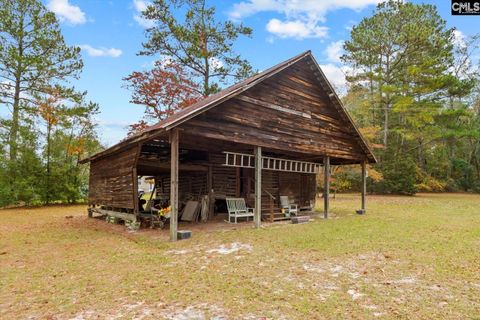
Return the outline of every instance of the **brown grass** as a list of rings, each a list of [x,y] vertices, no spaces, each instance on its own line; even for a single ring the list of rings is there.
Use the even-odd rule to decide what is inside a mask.
[[[360,204],[358,195],[341,195],[331,202],[334,216],[326,221],[317,217],[314,222],[302,225],[270,224],[257,231],[248,224],[218,229],[218,225],[195,226],[192,239],[173,243],[167,242],[169,232],[148,230],[130,233],[122,226],[86,218],[86,208],[82,206],[48,207],[32,209],[10,209],[0,211],[0,318],[66,319],[129,318],[160,319],[198,319],[216,317],[220,319],[256,319],[264,317],[274,319],[338,319],[393,318],[444,319],[477,318],[480,313],[480,196],[458,194],[422,195],[412,197],[374,196],[368,198],[368,213],[364,217],[353,214]]]

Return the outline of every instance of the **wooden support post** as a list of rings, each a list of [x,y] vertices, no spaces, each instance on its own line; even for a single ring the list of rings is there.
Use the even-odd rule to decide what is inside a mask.
[[[329,201],[330,181],[330,159],[327,155],[323,160],[324,168],[324,218],[327,219],[329,214]]]
[[[179,181],[178,183],[179,151],[179,132],[177,128],[170,129],[171,158],[170,185],[170,203],[171,207],[170,216],[170,241],[177,241],[177,234],[178,212],[178,189]]]
[[[269,197],[270,203],[270,222],[274,222],[274,203],[272,197]]]
[[[366,211],[366,181],[367,175],[366,164],[367,164],[365,160],[364,160],[361,165],[361,174],[362,178],[361,189],[361,214],[364,214]]]
[[[261,184],[262,166],[262,151],[261,147],[256,146],[255,149],[255,186],[255,209],[254,222],[256,228],[260,228],[261,218],[261,212],[262,206],[261,201],[261,197],[262,189],[261,191],[262,182]]]

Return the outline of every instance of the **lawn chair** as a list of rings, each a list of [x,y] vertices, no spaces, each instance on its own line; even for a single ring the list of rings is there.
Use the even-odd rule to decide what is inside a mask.
[[[254,216],[254,210],[253,208],[249,208],[246,206],[245,199],[243,198],[226,198],[226,201],[228,213],[228,223],[232,223],[231,219],[234,218],[234,223],[237,223],[237,218],[239,218],[246,217],[248,222],[248,218]]]
[[[298,214],[298,205],[290,202],[289,197],[287,196],[280,196],[280,201],[281,207],[284,211],[287,217],[293,215],[297,216]]]

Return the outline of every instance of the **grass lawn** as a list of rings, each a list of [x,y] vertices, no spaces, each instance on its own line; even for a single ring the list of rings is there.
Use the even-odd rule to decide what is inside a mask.
[[[359,195],[339,195],[331,204],[334,215],[328,220],[317,218],[309,224],[267,224],[260,230],[251,229],[251,224],[242,223],[236,230],[195,231],[191,239],[174,243],[166,242],[168,231],[147,230],[130,233],[122,226],[87,218],[85,206],[60,206],[30,209],[0,210],[0,319],[28,318],[35,319],[132,319],[259,319],[387,319],[391,318],[440,319],[480,319],[480,196],[459,194],[422,194],[414,197],[370,196],[367,200],[367,216],[352,214],[360,205]]]

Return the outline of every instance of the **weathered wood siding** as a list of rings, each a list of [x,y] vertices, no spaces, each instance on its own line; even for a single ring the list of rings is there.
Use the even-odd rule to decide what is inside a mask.
[[[134,189],[136,178],[138,177],[134,176],[135,164],[137,153],[137,148],[133,147],[115,155],[97,160],[91,162],[90,167],[89,194],[89,205],[101,205],[116,208],[135,209],[135,197],[136,193]]]
[[[311,71],[310,66],[307,62],[302,61],[270,78],[263,81],[232,99],[223,103],[187,122],[182,125],[186,132],[200,136],[265,147],[280,150],[309,154],[328,155],[334,157],[346,159],[361,159],[366,156],[358,141],[354,137],[354,129],[349,122],[345,120],[335,108]]]
[[[222,154],[209,154],[209,163],[212,167],[212,187],[216,193],[231,197],[239,196],[239,177],[237,168],[227,167],[222,166],[225,160],[225,156]],[[184,172],[180,171],[179,178],[179,188],[180,198],[183,199],[187,194],[202,195],[208,194],[208,171],[206,170],[202,172]],[[169,174],[167,174],[156,177],[158,193],[170,193]]]
[[[216,193],[223,194],[228,197],[233,197],[240,196],[239,191],[239,179],[238,172],[237,168],[231,167],[226,167],[221,165],[225,162],[225,154],[211,154],[209,158],[212,165],[212,187]]]
[[[311,174],[292,173],[284,172],[279,172],[279,195],[288,196],[295,201],[294,202],[300,206],[306,206],[310,204],[310,201],[315,201],[316,187],[316,182],[315,175]]]
[[[186,173],[179,172],[179,196],[182,201],[187,195],[193,195],[198,196],[207,194],[207,174],[204,172],[190,172]],[[156,181],[156,187],[157,193],[168,194],[170,193],[170,175],[163,175],[155,177]]]

